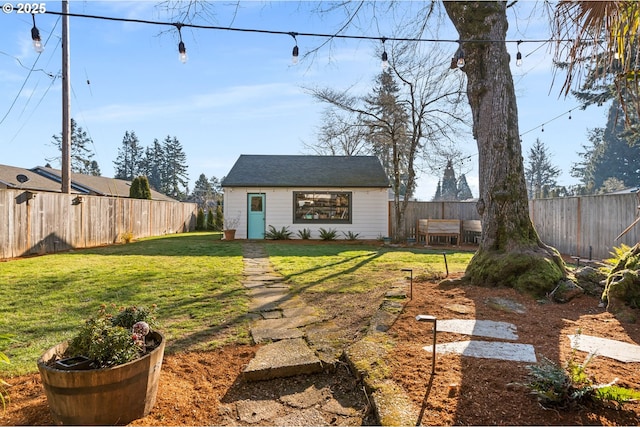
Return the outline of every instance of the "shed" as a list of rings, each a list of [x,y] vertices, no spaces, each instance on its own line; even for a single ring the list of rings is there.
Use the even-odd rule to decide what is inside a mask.
[[[311,230],[311,238],[319,238],[319,229],[336,230],[340,239],[351,233],[361,239],[375,239],[388,234],[388,196],[389,180],[378,158],[373,156],[265,155],[241,155],[222,182],[224,190],[224,205],[225,227],[236,229],[236,238],[263,239],[269,226],[279,230],[285,227],[293,233],[292,238],[299,237],[298,232],[304,229]]]

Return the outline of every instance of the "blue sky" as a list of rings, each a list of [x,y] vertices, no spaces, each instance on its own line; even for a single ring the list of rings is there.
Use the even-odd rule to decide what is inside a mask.
[[[224,177],[240,154],[309,154],[302,143],[313,144],[324,106],[316,102],[303,87],[353,88],[358,93],[367,93],[380,70],[379,41],[339,40],[319,50],[312,58],[301,55],[325,41],[316,37],[298,37],[301,59],[297,66],[290,63],[293,44],[291,36],[183,28],[182,35],[189,58],[185,65],[178,60],[178,34],[174,27],[71,17],[70,21],[71,115],[93,140],[96,157],[104,176],[113,176],[113,164],[125,132],[134,130],[144,147],[169,135],[179,139],[187,156],[190,189],[199,175]],[[57,156],[51,137],[61,132],[61,24],[57,15],[36,15],[36,24],[46,45],[40,57],[33,49],[30,34],[32,16],[14,11],[0,16],[0,164],[29,168],[47,163],[44,159]],[[587,143],[587,129],[605,126],[606,107],[579,110],[577,100],[559,96],[561,81],[552,86],[553,72],[548,44],[522,42],[520,48],[524,58],[523,67],[512,66],[518,99],[519,125],[525,155],[538,137],[552,152],[552,162],[564,171],[558,183],[567,185],[578,183],[568,172],[582,146]],[[332,33],[339,26],[341,16],[317,14],[317,2],[254,2],[242,2],[237,10],[225,2],[214,2],[215,17],[193,22],[210,25],[304,33]],[[171,22],[171,18],[157,7],[157,1],[70,1],[70,13]],[[548,24],[542,13],[529,14],[534,2],[523,1],[510,13],[510,40],[548,39]],[[393,17],[379,13],[375,19],[346,30],[345,34],[392,38]],[[477,159],[475,145],[470,135],[460,141],[463,150],[471,156],[472,169],[467,171],[467,180],[477,196]],[[428,200],[433,196],[439,176],[422,173],[416,194],[419,199]],[[440,30],[443,38],[457,39],[446,17]],[[48,10],[61,11],[61,1],[46,1]],[[399,2],[408,14],[420,3]],[[442,45],[454,54],[457,44]],[[507,46],[515,59],[516,43]]]

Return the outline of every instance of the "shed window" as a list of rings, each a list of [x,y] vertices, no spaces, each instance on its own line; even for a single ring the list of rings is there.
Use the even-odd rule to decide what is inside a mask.
[[[351,223],[351,192],[294,192],[294,223]]]

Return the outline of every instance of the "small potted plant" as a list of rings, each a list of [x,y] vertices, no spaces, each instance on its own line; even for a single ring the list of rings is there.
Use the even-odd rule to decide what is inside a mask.
[[[229,218],[224,217],[224,229],[223,231],[225,240],[234,240],[235,238],[236,227],[238,226],[239,222],[239,214],[235,217]]]
[[[72,339],[51,348],[38,360],[38,366],[52,416],[57,424],[74,425],[106,425],[125,424],[148,415],[155,403],[165,344],[164,336],[156,330],[155,306],[148,308],[132,306],[117,309],[113,306],[101,305],[97,316],[88,319]]]

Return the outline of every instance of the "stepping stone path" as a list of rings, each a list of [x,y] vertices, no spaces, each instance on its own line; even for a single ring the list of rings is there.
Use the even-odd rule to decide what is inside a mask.
[[[249,291],[251,298],[249,311],[255,320],[250,332],[255,343],[265,345],[258,350],[243,372],[244,378],[249,381],[264,380],[321,372],[324,366],[313,349],[305,341],[304,327],[321,322],[323,320],[312,307],[307,306],[299,297],[290,295],[288,285],[284,282],[284,278],[272,269],[268,257],[261,246],[257,244],[248,243],[243,246],[244,273],[243,284]]]

